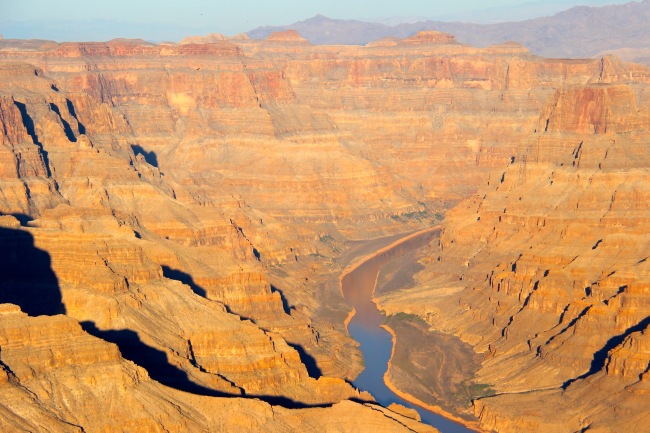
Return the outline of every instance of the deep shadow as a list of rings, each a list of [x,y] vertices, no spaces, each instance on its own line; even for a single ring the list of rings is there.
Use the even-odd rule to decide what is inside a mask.
[[[206,290],[194,282],[193,278],[191,275],[179,270],[170,268],[170,267],[163,265],[162,268],[164,277],[182,282],[190,287],[194,293],[205,298],[207,294]]]
[[[332,405],[307,405],[282,396],[255,395],[248,394],[242,395],[224,393],[192,382],[185,371],[169,363],[166,353],[142,342],[136,332],[128,329],[120,330],[99,330],[93,321],[81,322],[82,328],[91,335],[117,345],[123,357],[133,362],[148,371],[149,376],[154,380],[166,386],[186,392],[199,395],[215,397],[234,397],[260,399],[270,404],[292,409],[315,407],[328,407]]]
[[[289,315],[291,315],[291,308],[289,305],[288,301],[285,297],[282,291],[272,284],[270,287],[272,293],[279,293],[281,300],[284,312]]]
[[[139,145],[132,144],[131,147],[135,155],[142,155],[147,163],[154,167],[158,167],[157,154],[153,151],[148,152]]]
[[[26,214],[18,213],[9,214],[17,219],[22,227],[26,227],[27,226],[29,222],[33,221],[34,218]]]
[[[27,111],[25,104],[17,101],[14,101],[15,106],[17,107],[21,115],[22,120],[23,124],[26,129],[28,134],[31,138],[34,144],[38,147],[43,158],[43,160],[48,177],[51,177],[51,173],[48,154],[44,149],[42,144],[39,139],[35,131],[35,126],[33,120]]]
[[[65,314],[65,310],[57,278],[51,267],[51,260],[48,253],[35,247],[33,237],[28,231],[0,228],[0,303],[10,303],[18,305],[23,311],[31,316]]]
[[[76,111],[72,102],[68,99],[66,99],[66,103],[68,111],[73,118],[77,121],[78,125],[78,131],[81,135],[86,133],[86,129],[84,125],[80,122],[77,116]]]
[[[207,396],[229,396],[231,395],[192,382],[185,371],[169,363],[166,353],[143,343],[136,332],[128,329],[120,330],[99,330],[93,321],[81,322],[82,328],[91,335],[117,345],[123,357],[146,369],[152,379],[162,384],[176,389],[195,394]]]
[[[31,138],[34,144],[40,144],[38,137],[35,131],[35,127],[32,117],[27,113],[26,104],[16,101],[14,101],[15,106],[16,106],[21,114],[23,124],[26,129],[28,134]]]
[[[318,366],[315,358],[310,355],[304,348],[304,347],[298,344],[292,344],[287,342],[288,345],[293,348],[297,351],[300,357],[301,361],[305,366],[307,370],[310,377],[317,379],[322,376],[322,371]]]
[[[51,110],[55,113],[56,113],[63,125],[66,136],[70,142],[76,142],[77,140],[75,136],[69,123],[63,118],[59,109],[57,105],[53,103],[49,104]]]
[[[239,317],[240,321],[249,321],[254,324],[258,324],[254,318],[242,315],[241,313],[233,311],[231,307],[227,304],[223,304],[224,307],[227,313],[230,314],[234,315]]]
[[[645,330],[650,324],[650,315],[637,324],[629,328],[621,334],[620,334],[609,339],[603,347],[594,353],[590,368],[588,372],[576,378],[566,381],[563,385],[563,389],[565,389],[577,380],[584,379],[602,370],[606,364],[608,352],[621,344],[629,335],[635,332],[639,332]]]
[[[323,408],[332,407],[332,404],[315,404],[311,405],[296,401],[287,397],[280,396],[258,395],[251,395],[247,394],[245,398],[259,399],[271,405],[283,407],[289,409]]]

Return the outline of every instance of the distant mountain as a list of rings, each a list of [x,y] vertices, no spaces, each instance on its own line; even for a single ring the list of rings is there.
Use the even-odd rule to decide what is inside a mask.
[[[648,63],[647,50],[650,44],[650,0],[598,7],[577,6],[551,16],[522,21],[492,24],[476,24],[456,22],[428,21],[390,25],[352,20],[334,20],[321,15],[286,26],[260,27],[247,33],[252,38],[264,38],[274,31],[294,29],[313,44],[365,44],[378,39],[391,36],[403,38],[423,30],[438,30],[454,34],[459,42],[479,46],[483,46],[510,41],[516,41],[528,47],[533,53],[548,57],[591,57],[606,51],[624,53],[626,59]],[[636,51],[644,54],[637,58]]]
[[[250,38],[257,39],[263,39],[273,32],[291,29],[298,31],[304,38],[315,44],[333,44],[364,45],[372,41],[388,36],[397,36],[404,37],[408,34],[396,33],[396,29],[401,26],[415,26],[420,23],[412,24],[400,24],[396,26],[391,26],[381,23],[377,23],[352,20],[343,20],[331,19],[322,15],[317,15],[309,19],[285,26],[269,26],[259,27],[247,33]]]
[[[462,22],[469,23],[490,24],[507,22],[522,21],[542,17],[550,16],[575,6],[575,2],[571,2],[571,0],[537,0],[513,5],[497,6],[476,10],[442,15],[430,18],[438,21],[451,22]],[[601,6],[615,4],[625,3],[630,0],[625,1],[617,0],[588,0],[589,6]],[[396,21],[391,24],[397,24]]]

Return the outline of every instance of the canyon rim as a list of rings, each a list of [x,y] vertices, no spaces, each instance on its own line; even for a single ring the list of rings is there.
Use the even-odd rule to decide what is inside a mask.
[[[437,409],[481,432],[649,432],[650,428],[650,68],[607,55],[591,59],[547,59],[514,42],[479,48],[459,43],[450,34],[427,30],[405,38],[384,38],[363,46],[313,45],[294,31],[281,31],[261,40],[213,35],[160,44],[128,39],[83,43],[3,39],[0,51],[0,421],[3,431],[102,432],[111,431],[437,431],[406,407],[377,405],[372,395],[350,385],[363,369],[362,353],[345,326],[352,309],[342,294],[339,279],[347,267],[413,233],[441,225],[431,243],[381,268],[373,294],[396,340],[386,382],[409,399]]]

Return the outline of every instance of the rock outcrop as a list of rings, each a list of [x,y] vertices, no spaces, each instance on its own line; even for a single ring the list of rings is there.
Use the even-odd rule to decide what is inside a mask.
[[[403,43],[416,44],[447,44],[456,43],[456,38],[452,35],[447,33],[435,31],[421,31],[412,36],[403,39]]]
[[[384,299],[387,309],[408,310],[425,317],[434,328],[458,335],[485,356],[476,378],[493,389],[492,395],[474,400],[475,411],[486,428],[501,431],[648,431],[646,384],[650,355],[646,342],[650,317],[649,243],[647,237],[650,221],[644,206],[649,197],[648,126],[650,110],[644,85],[590,84],[559,88],[542,110],[536,133],[522,143],[508,168],[491,177],[486,187],[446,215],[439,246],[420,275],[422,284],[415,290]]]
[[[150,378],[146,370],[122,358],[117,346],[85,333],[75,320],[61,315],[29,317],[13,304],[0,304],[0,346],[2,350],[0,360],[0,423],[5,431],[84,432],[165,431],[261,431],[269,432],[308,431],[410,431],[431,432],[435,431],[395,412],[347,401],[325,408],[290,410],[272,406],[257,399],[213,397],[194,395],[163,386]]]
[[[3,263],[28,263],[37,258],[42,279],[32,279],[22,265],[3,269],[13,277],[0,283],[2,298],[32,316],[66,314],[67,332],[118,350],[109,361],[147,375],[146,390],[170,389],[181,408],[226,395],[247,411],[282,414],[295,431],[317,422],[329,427],[356,410],[381,424],[394,415],[349,400],[371,401],[348,384],[362,368],[359,352],[342,324],[349,310],[338,289],[338,273],[354,255],[341,253],[353,241],[406,232],[436,224],[447,210],[474,193],[489,175],[489,189],[452,212],[441,239],[440,270],[431,264],[429,272],[457,275],[455,298],[426,300],[415,308],[399,299],[385,305],[419,313],[443,330],[459,335],[480,352],[491,353],[477,376],[503,393],[531,389],[517,380],[519,374],[566,394],[592,380],[590,360],[607,346],[607,337],[622,337],[606,360],[607,376],[623,382],[638,374],[645,360],[629,356],[644,345],[643,329],[635,329],[644,313],[643,258],[645,147],[649,71],[608,57],[597,60],[547,60],[533,57],[515,43],[481,49],[454,43],[448,35],[426,34],[415,38],[424,44],[399,41],[364,47],[321,47],[302,42],[296,34],[283,34],[264,42],[244,39],[175,45],[116,39],[106,43],[16,44],[0,49],[0,240],[7,245]],[[502,416],[497,397],[478,400],[475,407],[487,426]],[[30,407],[40,424],[54,418],[81,425],[35,404]],[[580,352],[561,344],[570,333],[554,331],[578,328]],[[637,253],[613,266],[608,259],[629,244]],[[541,314],[539,334],[531,336],[525,327],[529,315]],[[278,406],[328,406],[294,412]],[[497,368],[510,356],[518,358],[507,371]],[[550,190],[541,196],[523,193],[531,188]],[[15,352],[14,363],[24,362],[25,352]],[[141,415],[153,422],[166,415]],[[38,320],[18,314],[20,322]]]
[[[287,31],[272,32],[266,39],[267,41],[282,42],[307,42],[297,31],[293,30],[285,30]]]

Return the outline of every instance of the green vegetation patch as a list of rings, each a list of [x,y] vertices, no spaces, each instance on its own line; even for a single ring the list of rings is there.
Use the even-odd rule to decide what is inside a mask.
[[[493,396],[497,393],[492,387],[492,385],[472,382],[468,383],[463,383],[463,387],[464,387],[471,400],[487,397]]]
[[[416,323],[428,326],[425,320],[424,320],[419,316],[415,314],[408,313],[402,312],[397,313],[386,317],[385,322],[386,324],[390,325],[391,322],[395,320],[400,321],[407,321]]]

